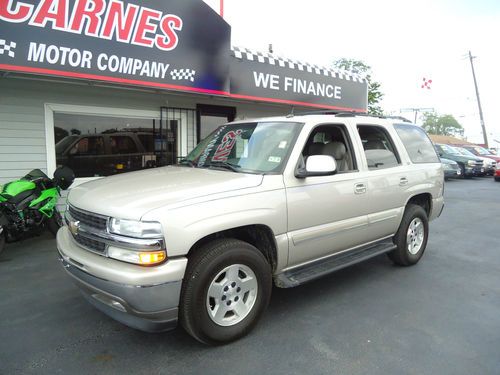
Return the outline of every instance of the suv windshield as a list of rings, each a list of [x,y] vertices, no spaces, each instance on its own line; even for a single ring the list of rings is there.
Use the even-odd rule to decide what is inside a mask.
[[[475,157],[477,156],[473,154],[473,153],[468,150],[464,148],[458,147],[455,148],[463,155],[468,156]]]
[[[491,152],[484,148],[483,147],[475,146],[476,147],[471,147],[480,155],[490,155],[488,156],[494,155]]]
[[[67,136],[61,140],[56,144],[56,154],[62,154],[70,144],[72,144],[78,137],[78,135],[69,135],[71,136]]]
[[[229,124],[219,127],[199,144],[187,157],[182,163],[201,168],[222,168],[238,172],[255,173],[281,173],[293,145],[302,125],[298,123],[284,122],[254,122],[250,123]]]

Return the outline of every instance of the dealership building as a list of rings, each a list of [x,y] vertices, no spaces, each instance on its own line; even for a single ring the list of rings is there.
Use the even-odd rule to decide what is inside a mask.
[[[74,169],[79,183],[94,178],[144,168],[173,164],[188,154],[202,138],[227,121],[286,114],[295,111],[318,109],[367,112],[367,82],[359,77],[330,69],[231,46],[231,27],[202,0],[127,1],[121,0],[12,0],[0,2],[0,185],[24,175],[36,167],[51,175],[58,165],[67,165]]]

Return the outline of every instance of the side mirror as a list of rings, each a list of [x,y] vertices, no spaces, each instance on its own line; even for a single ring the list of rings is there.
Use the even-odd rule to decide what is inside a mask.
[[[303,178],[315,176],[325,176],[334,174],[337,170],[336,160],[330,155],[312,155],[307,158],[305,168],[300,168],[297,170],[296,177],[299,178]]]

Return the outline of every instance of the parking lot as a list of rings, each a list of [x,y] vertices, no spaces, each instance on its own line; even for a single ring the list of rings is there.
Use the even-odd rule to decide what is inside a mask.
[[[500,185],[488,177],[469,180],[453,180],[446,183],[446,207],[441,217],[431,224],[431,232],[426,254],[417,266],[409,268],[394,267],[385,255],[294,289],[274,289],[270,306],[262,321],[248,337],[227,346],[212,348],[197,343],[180,329],[162,334],[147,334],[125,327],[97,311],[82,298],[57,261],[54,239],[48,235],[9,245],[0,258],[0,374],[267,374],[500,374]]]

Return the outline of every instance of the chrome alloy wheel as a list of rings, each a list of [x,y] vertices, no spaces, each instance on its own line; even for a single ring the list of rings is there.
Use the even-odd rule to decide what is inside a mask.
[[[227,267],[217,274],[210,284],[207,294],[206,305],[208,313],[213,322],[220,326],[232,326],[242,321],[251,311],[256,301],[258,290],[258,286],[257,279],[254,272],[247,266],[240,264],[235,264]]]
[[[424,234],[425,229],[422,220],[416,216],[411,222],[408,228],[406,242],[409,253],[413,255],[417,254],[421,250],[424,239]]]

